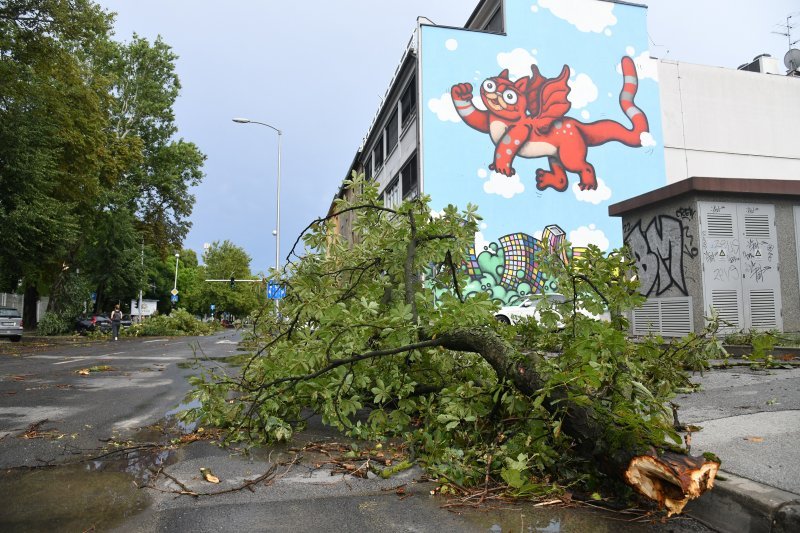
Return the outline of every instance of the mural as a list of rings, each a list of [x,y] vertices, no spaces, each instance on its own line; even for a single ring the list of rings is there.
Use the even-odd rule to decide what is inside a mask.
[[[694,238],[691,234],[688,224],[684,224],[685,218],[694,218],[694,208],[678,208],[675,214],[684,218],[678,218],[667,215],[659,215],[651,219],[647,226],[643,228],[643,221],[639,220],[631,227],[625,227],[625,241],[634,256],[640,281],[640,292],[647,296],[660,296],[671,289],[675,289],[683,295],[688,296],[685,274],[684,257],[694,258],[699,255],[699,251],[694,245]]]
[[[569,250],[565,249],[566,237],[565,231],[556,225],[546,227],[539,238],[523,233],[505,235],[499,239],[499,244],[494,242],[485,244],[480,251],[474,247],[470,249],[468,258],[462,267],[467,273],[470,279],[465,290],[466,295],[484,292],[490,294],[492,299],[504,305],[514,305],[528,295],[541,292],[553,292],[557,289],[544,275],[540,268],[540,258],[555,253],[560,255],[562,261],[567,262],[583,253],[585,249],[576,247]]]
[[[448,205],[476,204],[483,219],[468,270],[472,280],[469,290],[490,292],[497,299],[509,304],[529,292],[547,290],[547,281],[537,277],[535,251],[554,234],[579,249],[593,243],[606,252],[623,244],[619,219],[608,217],[608,205],[665,185],[656,61],[650,59],[644,6],[598,0],[503,0],[504,34],[499,34],[422,24],[419,30],[421,183],[436,212]],[[553,228],[539,239],[533,236],[544,227]]]
[[[477,109],[472,103],[473,89],[471,83],[461,83],[451,87],[451,96],[459,115],[467,125],[483,133],[489,133],[495,148],[493,161],[488,168],[509,177],[517,172],[511,165],[516,156],[527,158],[549,157],[550,171],[536,170],[536,186],[540,191],[550,187],[560,192],[566,191],[568,183],[565,170],[580,175],[579,189],[597,190],[596,170],[586,159],[588,149],[614,140],[635,148],[642,145],[642,134],[649,132],[647,117],[634,103],[639,80],[631,57],[622,57],[621,64],[624,83],[619,99],[621,108],[631,120],[632,126],[629,130],[618,122],[607,120],[585,123],[565,116],[572,106],[567,97],[571,90],[567,82],[571,70],[566,64],[557,78],[549,79],[543,77],[535,64],[531,64],[531,76],[520,77],[516,82],[510,82],[508,69],[503,70],[499,76],[485,80],[479,90],[486,111]]]

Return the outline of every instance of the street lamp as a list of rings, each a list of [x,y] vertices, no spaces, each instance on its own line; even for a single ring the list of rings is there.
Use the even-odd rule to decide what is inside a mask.
[[[277,184],[276,207],[276,229],[272,232],[276,239],[276,246],[275,265],[276,271],[280,271],[280,198],[281,176],[281,149],[282,131],[279,129],[269,124],[245,118],[233,118],[234,123],[245,124],[258,124],[269,128],[275,131],[278,135],[278,149],[277,172]]]
[[[177,282],[178,266],[178,262],[180,255],[179,253],[175,253],[176,261],[175,270],[175,274],[173,291],[173,295],[176,294],[177,290]]]

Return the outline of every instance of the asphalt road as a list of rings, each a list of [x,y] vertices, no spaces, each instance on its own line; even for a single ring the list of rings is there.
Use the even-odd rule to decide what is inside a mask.
[[[493,509],[448,508],[449,500],[429,493],[436,485],[423,481],[423,472],[417,466],[387,479],[361,479],[333,473],[326,457],[305,453],[291,468],[285,465],[296,453],[284,444],[252,454],[199,441],[168,449],[159,447],[107,457],[98,456],[109,449],[109,438],[128,446],[144,442],[164,442],[159,427],[184,399],[189,387],[186,378],[196,372],[186,364],[202,353],[212,365],[237,352],[237,333],[227,331],[213,336],[194,338],[130,339],[79,346],[61,346],[0,357],[0,531],[14,531],[225,531],[440,532],[491,531],[603,532],[628,531],[708,532],[707,528],[688,518],[632,522],[630,515],[606,515],[587,508],[538,507],[522,502]],[[298,437],[307,442],[341,442],[342,436],[320,426],[313,426]],[[186,490],[202,493],[236,489],[275,466],[272,480],[221,495],[197,497],[178,494]],[[202,478],[199,468],[209,468],[221,481],[213,486]],[[81,375],[79,370],[105,365],[112,369]]]
[[[100,448],[108,438],[125,439],[138,429],[157,422],[182,402],[189,388],[186,377],[194,372],[185,365],[197,357],[220,358],[235,354],[239,335],[231,329],[212,336],[200,337],[125,339],[116,342],[102,341],[81,346],[62,345],[14,356],[0,354],[0,468],[31,466],[60,462],[81,451]],[[78,371],[94,367],[111,367],[107,370],[81,375]],[[26,433],[44,438],[23,438]]]

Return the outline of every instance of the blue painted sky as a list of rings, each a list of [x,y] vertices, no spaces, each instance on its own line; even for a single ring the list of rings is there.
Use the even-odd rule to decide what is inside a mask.
[[[530,0],[511,0],[507,3],[509,19],[513,20],[505,37],[425,25],[422,32],[423,90],[424,190],[433,198],[433,208],[439,210],[449,203],[462,206],[469,202],[477,205],[484,220],[475,247],[480,251],[487,241],[497,241],[501,236],[517,232],[537,235],[549,224],[558,224],[576,247],[592,243],[607,251],[621,245],[621,220],[607,216],[608,205],[665,185],[659,98],[655,63],[650,58],[644,8],[599,1],[576,9],[548,9],[557,0],[542,0],[532,8]],[[570,67],[571,109],[568,115],[584,124],[607,118],[630,128],[630,122],[620,108],[619,96],[624,80],[618,65],[625,54],[639,62],[639,86],[635,101],[650,119],[644,147],[630,148],[615,142],[589,148],[586,160],[595,168],[598,186],[596,191],[580,191],[578,175],[568,172],[569,188],[562,193],[550,188],[540,191],[536,187],[536,169],[550,170],[547,157],[531,159],[516,157],[512,164],[517,174],[509,177],[490,171],[495,149],[490,137],[465,125],[451,104],[450,89],[456,83],[470,82],[473,86],[473,102],[480,103],[479,85],[487,78],[497,76],[505,67],[513,80],[530,75],[534,62],[546,77],[555,78],[566,63]]]
[[[116,38],[127,41],[134,32],[151,39],[160,34],[179,56],[176,67],[184,88],[175,108],[179,135],[198,144],[208,157],[205,181],[194,190],[197,200],[192,218],[193,228],[184,245],[201,253],[204,242],[228,239],[241,246],[253,257],[252,270],[261,271],[274,264],[275,179],[277,136],[262,126],[233,124],[230,119],[240,115],[267,122],[283,130],[282,256],[286,254],[300,230],[314,217],[324,215],[367,130],[416,23],[416,16],[425,15],[439,25],[463,26],[476,4],[469,0],[408,0],[401,2],[354,0],[291,2],[184,0],[101,0],[99,4],[117,13]],[[652,56],[732,68],[765,51],[781,59],[787,48],[787,38],[770,33],[798,6],[796,0],[701,2],[685,0],[654,0],[649,2],[648,31]]]

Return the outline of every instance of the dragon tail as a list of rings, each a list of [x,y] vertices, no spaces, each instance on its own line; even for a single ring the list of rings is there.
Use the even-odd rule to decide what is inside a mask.
[[[582,125],[581,130],[588,146],[597,146],[612,141],[618,141],[628,146],[637,147],[641,146],[641,134],[649,131],[649,124],[645,113],[633,102],[638,89],[638,77],[633,60],[629,56],[624,56],[621,61],[621,66],[623,77],[623,87],[619,97],[620,107],[632,123],[632,127],[628,129],[621,124],[611,120],[604,120]]]

